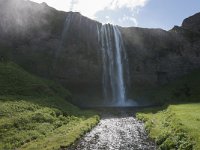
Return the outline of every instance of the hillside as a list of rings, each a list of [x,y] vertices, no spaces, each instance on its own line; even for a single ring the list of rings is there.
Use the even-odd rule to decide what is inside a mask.
[[[70,98],[70,94],[68,91],[58,84],[55,83],[48,80],[45,80],[43,79],[30,74],[17,65],[11,62],[2,62],[4,63],[0,63],[0,90],[1,88],[0,93],[2,95],[12,95],[35,96],[60,96],[65,97],[69,99]]]
[[[17,65],[13,63],[9,62],[0,63],[0,133],[0,149],[13,149],[17,148],[24,149],[50,149],[54,148],[58,149],[61,146],[65,147],[71,144],[87,131],[91,129],[98,121],[98,116],[96,116],[94,112],[88,111],[83,111],[66,101],[71,98],[71,94],[59,84],[46,80],[40,78],[30,74]]]

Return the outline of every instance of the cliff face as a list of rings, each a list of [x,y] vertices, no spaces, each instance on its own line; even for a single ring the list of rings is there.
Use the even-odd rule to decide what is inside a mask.
[[[1,19],[0,24],[0,39],[1,53],[2,57],[11,57],[11,59],[21,65],[26,69],[32,72],[36,73],[40,75],[47,76],[50,74],[51,67],[50,66],[53,60],[53,53],[60,41],[59,39],[62,31],[63,25],[65,18],[65,12],[59,12],[49,7],[44,3],[40,5],[32,2],[19,0],[2,0],[0,3],[0,15]]]
[[[176,27],[170,31],[166,31],[159,29],[152,29],[130,28],[123,28],[122,31],[124,38],[125,43],[129,58],[130,71],[132,84],[132,87],[136,86],[140,87],[145,86],[156,86],[164,84],[181,76],[190,72],[195,69],[200,68],[200,58],[199,54],[200,50],[200,36],[193,31],[187,30],[182,27]]]
[[[46,78],[50,78],[58,81],[72,90],[83,93],[91,92],[101,96],[102,80],[102,58],[100,44],[98,41],[98,28],[101,24],[83,16],[78,13],[58,11],[52,8],[48,7],[45,3],[39,4],[28,1],[18,0],[2,0],[0,3],[0,46],[1,62],[10,59],[19,64],[27,70],[31,72]],[[182,27],[174,27],[171,31],[166,31],[159,29],[147,29],[131,27],[132,28],[125,28],[119,27],[123,38],[129,61],[130,78],[131,86],[129,91],[134,91],[131,89],[138,88],[155,87],[166,83],[188,73],[192,70],[200,68],[200,28],[199,24],[200,19],[200,15],[197,14],[184,20]]]
[[[97,26],[101,24],[82,16],[78,13],[73,13],[71,12],[66,14],[66,20],[64,24],[63,32],[60,38],[60,43],[55,51],[55,57],[53,67],[53,77],[68,85],[71,87],[75,86],[75,90],[78,87],[91,87],[93,88],[101,86],[101,80],[102,76],[101,71],[101,59],[100,46],[98,42]]]
[[[130,71],[132,84],[132,88],[136,87],[157,86],[168,83],[170,81],[175,79],[196,69],[200,68],[200,13],[198,13],[184,20],[181,27],[175,26],[171,31],[167,31],[160,29],[154,29],[134,28],[136,27],[128,28],[121,28],[129,58]]]
[[[198,13],[194,15],[185,19],[182,24],[182,27],[185,29],[191,30],[191,31],[200,33],[200,13]]]
[[[1,4],[0,15],[2,19],[0,22],[0,43],[1,59],[7,59],[8,56],[13,61],[19,64],[27,70],[40,76],[53,79],[58,81],[65,85],[70,89],[79,89],[82,91],[86,88],[97,89],[95,88],[101,89],[101,80],[102,76],[101,71],[101,57],[99,54],[99,47],[97,33],[97,26],[101,24],[80,15],[79,13],[58,11],[46,5],[45,3],[39,4],[30,1],[16,0],[5,0],[0,2]]]

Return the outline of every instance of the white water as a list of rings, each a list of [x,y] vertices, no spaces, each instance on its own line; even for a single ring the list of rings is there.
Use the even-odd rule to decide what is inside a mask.
[[[64,25],[63,31],[62,31],[60,43],[57,50],[55,54],[55,63],[57,63],[58,56],[60,55],[62,47],[64,43],[64,39],[67,37],[71,22],[71,21],[73,17],[73,13],[68,13],[65,20]]]
[[[103,90],[105,102],[106,107],[107,106],[137,106],[137,103],[131,100],[128,100],[126,95],[127,91],[127,84],[129,81],[128,61],[122,38],[121,33],[117,26],[114,26],[110,24],[105,24],[107,25],[97,25],[98,42],[101,44],[102,50],[103,73]],[[70,31],[70,27],[72,20],[75,16],[74,13],[69,13],[66,18],[63,31],[61,37],[61,42],[57,52],[56,57],[57,59],[58,52],[59,54],[61,50],[64,43],[64,39],[66,39],[69,31]]]
[[[126,85],[125,78],[129,78],[127,72],[123,69],[126,68],[127,70],[127,61],[126,52],[123,43],[122,37],[120,32],[117,26],[109,25],[111,24],[105,24],[107,25],[102,25],[100,31],[97,27],[97,31],[99,35],[99,38],[98,38],[101,43],[102,49],[103,72],[103,89],[104,95],[106,102],[107,105],[124,106],[131,105],[129,104],[131,103],[127,104],[126,89]]]
[[[134,116],[136,112],[133,112],[133,109],[109,109],[101,109],[103,110],[99,110],[101,114],[101,119],[98,125],[91,131],[84,136],[75,146],[68,149],[69,150],[156,150],[156,144],[152,141],[150,141],[144,128],[144,124],[136,119]]]

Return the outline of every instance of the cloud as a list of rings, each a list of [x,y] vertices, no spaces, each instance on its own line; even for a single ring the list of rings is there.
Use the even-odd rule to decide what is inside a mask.
[[[148,0],[76,0],[76,2],[73,6],[73,11],[78,11],[82,13],[82,14],[92,18],[95,18],[95,14],[100,11],[102,11],[106,9],[109,10],[114,10],[123,8],[127,8],[131,10],[134,10],[135,8],[142,7],[146,4]],[[71,0],[72,3],[75,0]]]
[[[129,26],[137,26],[138,24],[137,19],[136,21],[136,16],[138,13],[138,9],[140,8],[131,9],[133,8],[122,7],[124,8],[109,9],[107,8],[103,10],[97,12],[95,16],[97,20],[99,20],[101,22],[106,23],[110,23],[126,27]]]
[[[146,4],[147,0],[112,0],[111,4],[112,5],[108,7],[115,9],[118,8],[126,7],[129,8],[134,9],[134,8],[139,6],[142,7]]]
[[[73,11],[74,7],[74,4],[75,6],[78,2],[78,0],[71,0],[70,5],[69,11]]]
[[[45,1],[48,4],[60,10],[69,11],[76,11],[81,13],[81,14],[93,19],[95,19],[102,22],[103,23],[107,23],[109,22],[115,24],[126,26],[133,25],[137,25],[137,20],[136,22],[135,16],[140,8],[144,7],[148,1],[149,0],[58,0],[60,1],[52,0],[33,0],[31,1],[41,2]],[[114,15],[117,14],[118,16]]]
[[[110,2],[105,8],[100,10],[96,12],[95,17],[95,18],[103,23],[110,23],[119,25],[124,26],[137,26],[138,24],[137,19],[136,21],[136,16],[139,12],[141,8],[145,6],[147,4],[148,0],[110,0]],[[106,15],[106,19],[105,17]],[[108,18],[110,19],[107,19]]]

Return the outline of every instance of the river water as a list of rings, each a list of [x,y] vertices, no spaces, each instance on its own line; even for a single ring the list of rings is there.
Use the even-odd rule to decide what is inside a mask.
[[[146,132],[144,128],[144,124],[140,121],[138,121],[135,117],[135,113],[136,112],[131,109],[100,109],[101,117],[102,117],[99,124],[90,132],[88,133],[79,141],[72,147],[68,149],[73,150],[155,150],[156,148],[155,143],[149,139]]]

